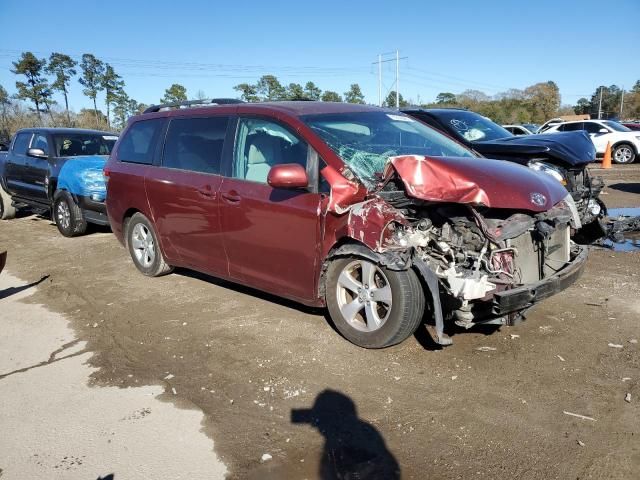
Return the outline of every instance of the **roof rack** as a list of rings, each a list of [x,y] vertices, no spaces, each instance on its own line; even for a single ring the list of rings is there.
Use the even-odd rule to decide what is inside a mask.
[[[230,98],[215,98],[213,99],[193,100],[157,105],[153,105],[146,109],[142,114],[152,113],[167,109],[176,109],[187,108],[195,106],[224,105],[245,103],[244,101]]]

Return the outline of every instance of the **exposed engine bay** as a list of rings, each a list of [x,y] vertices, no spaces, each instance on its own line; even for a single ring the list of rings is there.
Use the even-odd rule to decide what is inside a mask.
[[[377,195],[400,212],[406,223],[390,222],[384,234],[383,248],[389,251],[411,251],[413,264],[421,263],[437,277],[444,319],[451,319],[459,326],[467,328],[479,323],[514,324],[534,301],[503,308],[494,301],[496,294],[521,287],[534,285],[560,272],[572,262],[580,248],[570,240],[571,229],[576,229],[576,215],[571,212],[569,197],[548,210],[541,213],[449,203],[428,202],[408,197],[398,183],[390,182]],[[440,337],[447,345],[450,340],[440,332]]]

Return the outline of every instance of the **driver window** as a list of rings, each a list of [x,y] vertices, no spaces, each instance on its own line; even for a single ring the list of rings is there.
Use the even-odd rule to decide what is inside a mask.
[[[41,134],[36,134],[33,138],[31,146],[31,148],[34,148],[43,150],[45,154],[48,154],[48,144],[46,136]]]
[[[308,147],[306,143],[291,133],[280,124],[266,120],[251,118],[241,118],[238,125],[234,156],[233,177],[266,184],[268,173],[272,166],[280,164],[296,163],[306,168],[308,151]]]

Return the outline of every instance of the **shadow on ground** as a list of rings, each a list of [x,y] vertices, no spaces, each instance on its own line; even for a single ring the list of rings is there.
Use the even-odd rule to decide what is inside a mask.
[[[309,409],[295,409],[291,411],[291,422],[295,424],[304,424],[312,426],[325,438],[317,478],[323,480],[353,479],[388,480],[401,479],[400,467],[394,455],[388,450],[385,440],[376,428],[359,417],[354,402],[346,395],[340,392],[326,389],[316,397],[313,407]]]
[[[29,289],[36,286],[44,281],[49,278],[49,275],[46,275],[37,281],[17,287],[10,287],[6,289],[0,291],[0,300],[16,294]]]

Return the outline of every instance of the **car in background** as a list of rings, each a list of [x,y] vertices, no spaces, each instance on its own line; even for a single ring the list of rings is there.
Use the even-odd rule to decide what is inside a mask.
[[[557,134],[515,135],[480,114],[462,109],[426,109],[415,107],[406,107],[402,111],[445,133],[470,148],[489,158],[509,161],[520,164],[550,175],[565,186],[573,198],[581,223],[576,239],[588,243],[602,237],[606,233],[602,221],[607,211],[599,196],[604,184],[600,177],[592,178],[586,166],[595,160],[595,148],[587,135],[582,132],[565,133],[561,137]]]
[[[311,306],[327,307],[334,325],[345,338],[364,348],[381,348],[402,342],[422,324],[425,311],[433,324],[434,340],[444,346],[452,343],[444,331],[445,318],[467,328],[480,323],[512,325],[529,306],[575,283],[585,265],[587,249],[570,241],[569,232],[576,225],[568,193],[557,180],[512,163],[477,158],[477,154],[438,131],[398,111],[357,104],[301,101],[206,105],[168,109],[158,106],[130,119],[106,165],[108,213],[114,234],[128,251],[136,268],[147,277],[168,274],[176,266],[194,269]]]
[[[514,135],[531,135],[535,133],[526,127],[523,125],[503,125],[502,127]]]
[[[640,131],[640,122],[621,122],[622,125],[630,129],[630,130],[639,131]]]
[[[68,237],[79,235],[85,232],[88,223],[108,225],[105,201],[106,190],[102,169],[118,137],[110,132],[82,129],[56,128],[29,128],[20,130],[14,136],[8,152],[0,154],[0,219],[6,220],[15,217],[16,208],[28,207],[32,212],[51,215],[60,233]]]
[[[608,143],[611,147],[612,161],[618,164],[629,164],[634,162],[640,151],[640,133],[629,128],[617,122],[609,120],[585,120],[583,121],[573,121],[560,123],[550,127],[547,131],[548,133],[584,131],[589,135],[595,147],[598,156],[603,156],[606,150]]]

